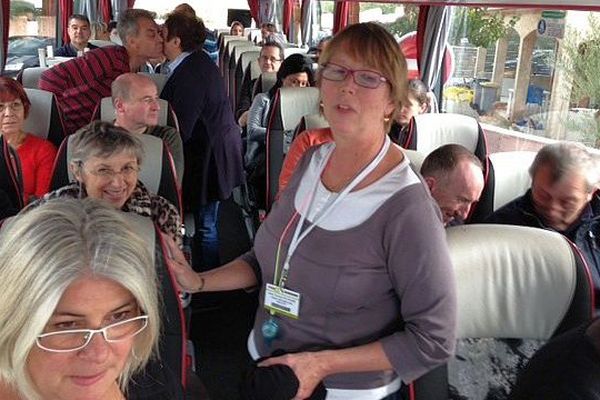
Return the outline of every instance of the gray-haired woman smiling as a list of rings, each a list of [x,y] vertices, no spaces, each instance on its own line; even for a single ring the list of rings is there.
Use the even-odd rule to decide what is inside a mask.
[[[109,123],[97,121],[79,130],[75,135],[72,142],[73,149],[70,168],[77,181],[47,194],[40,200],[29,207],[35,207],[50,199],[61,197],[81,198],[90,197],[104,200],[116,208],[126,212],[133,212],[142,216],[150,217],[157,225],[161,231],[170,236],[177,244],[181,245],[181,219],[177,208],[163,197],[150,193],[138,179],[138,175],[141,168],[144,154],[142,144],[137,137],[124,130]]]

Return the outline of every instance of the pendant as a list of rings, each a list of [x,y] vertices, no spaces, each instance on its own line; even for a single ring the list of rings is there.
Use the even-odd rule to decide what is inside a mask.
[[[272,316],[268,320],[263,323],[261,328],[261,332],[266,341],[271,341],[277,337],[279,332],[279,326],[278,324]]]

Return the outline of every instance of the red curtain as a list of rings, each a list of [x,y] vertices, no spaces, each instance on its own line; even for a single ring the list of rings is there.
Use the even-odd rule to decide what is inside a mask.
[[[60,22],[62,29],[62,39],[63,43],[69,43],[70,40],[68,34],[68,26],[69,18],[73,13],[73,0],[59,0],[59,8]]]
[[[133,8],[135,3],[135,0],[127,0],[128,8],[129,9]]]
[[[111,21],[112,19],[112,12],[111,1],[109,0],[99,0],[99,2],[100,12],[102,16],[102,20],[107,23]]]
[[[430,7],[428,6],[420,6],[419,9],[417,29],[417,38],[416,42],[417,46],[417,50],[416,59],[420,70],[421,70],[420,59],[421,61],[421,56],[423,52],[423,47],[424,39],[427,23],[427,18]]]
[[[285,35],[289,38],[290,32],[290,28],[292,23],[293,5],[293,0],[284,0],[283,13],[283,31]]]
[[[255,21],[257,25],[260,23],[259,18],[259,0],[248,0],[248,3],[250,11],[252,17]]]
[[[333,30],[333,34],[337,33],[345,27],[346,27],[348,23],[350,6],[349,2],[344,0],[335,2],[335,6],[334,23]]]
[[[2,0],[0,5],[2,9],[2,30],[1,34],[3,47],[3,51],[2,62],[6,63],[7,52],[8,44],[9,28],[10,10],[10,0]],[[0,64],[0,71],[2,70],[3,66]]]

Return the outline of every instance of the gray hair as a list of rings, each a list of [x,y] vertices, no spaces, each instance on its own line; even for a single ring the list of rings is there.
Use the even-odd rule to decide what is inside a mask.
[[[120,75],[112,82],[111,87],[111,96],[113,104],[114,105],[117,98],[120,98],[126,100],[131,100],[131,93],[133,89],[143,82],[146,82],[156,86],[155,82],[147,76],[141,74],[133,73],[125,73]]]
[[[533,179],[539,168],[543,166],[548,166],[552,174],[551,178],[554,183],[573,173],[583,176],[585,178],[588,192],[592,192],[598,185],[600,178],[598,169],[599,167],[597,157],[590,152],[585,146],[579,143],[571,142],[557,142],[559,143],[548,144],[539,150],[529,170],[530,175]]]
[[[154,21],[155,13],[144,9],[128,9],[120,14],[117,26],[118,33],[123,45],[127,45],[127,38],[132,37],[138,36],[139,32],[139,25],[138,23],[139,19],[145,18]]]
[[[81,200],[61,198],[49,201],[43,205],[10,220],[0,234],[0,350],[0,380],[18,391],[27,400],[39,400],[40,396],[31,380],[27,367],[28,356],[36,341],[36,337],[41,334],[65,291],[76,279],[90,274],[112,280],[131,292],[139,306],[148,317],[148,325],[144,331],[135,337],[132,352],[119,378],[119,384],[124,391],[132,375],[143,369],[150,358],[157,352],[160,327],[160,308],[156,273],[151,256],[144,242],[130,227],[120,212],[100,201],[89,198]]]
[[[95,121],[80,129],[75,133],[71,143],[72,149],[71,163],[77,165],[81,165],[92,157],[106,158],[124,151],[129,152],[135,156],[139,164],[142,164],[144,153],[143,145],[139,138],[125,130],[110,123],[101,121]]]
[[[422,163],[420,172],[422,176],[426,177],[431,176],[437,176],[452,172],[456,167],[460,161],[465,160],[469,161],[483,171],[483,167],[481,162],[473,153],[463,146],[458,144],[448,144],[439,147],[429,154]]]

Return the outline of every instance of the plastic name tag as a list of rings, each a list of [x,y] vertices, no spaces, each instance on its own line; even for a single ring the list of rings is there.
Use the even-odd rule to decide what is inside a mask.
[[[279,314],[295,319],[299,319],[300,294],[296,292],[280,287],[276,285],[267,283],[265,288],[264,307],[270,311]]]

